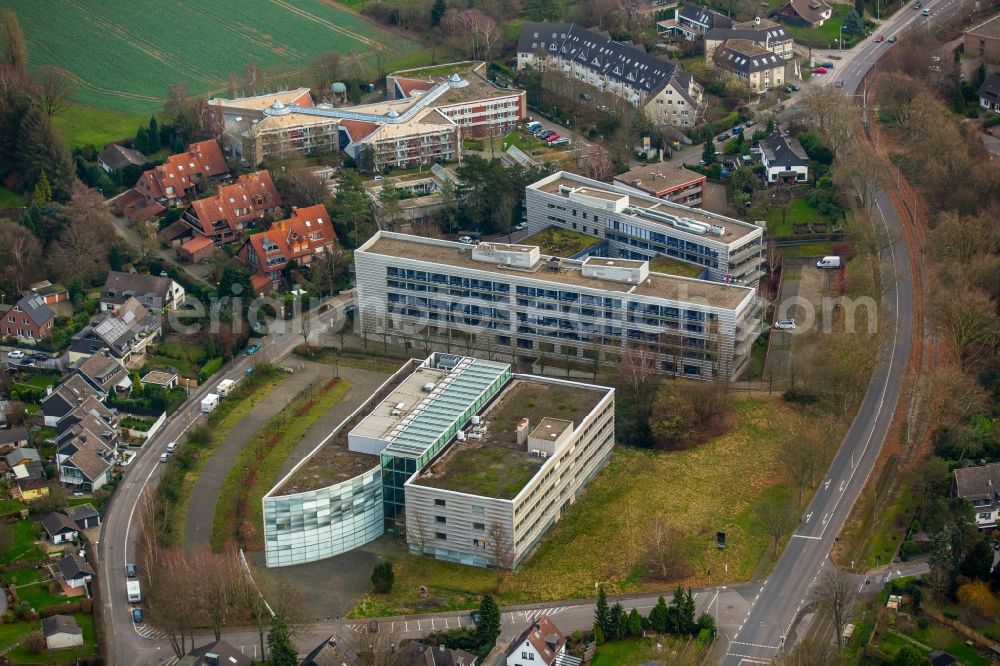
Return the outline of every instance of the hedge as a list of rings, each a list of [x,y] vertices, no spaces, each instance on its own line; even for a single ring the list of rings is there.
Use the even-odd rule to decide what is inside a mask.
[[[205,362],[199,374],[199,380],[203,382],[221,369],[225,361],[222,357],[215,357]]]

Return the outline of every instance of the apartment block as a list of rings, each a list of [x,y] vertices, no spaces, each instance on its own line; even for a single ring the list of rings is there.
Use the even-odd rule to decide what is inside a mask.
[[[611,256],[640,261],[651,261],[661,256],[703,268],[710,280],[755,287],[762,276],[765,255],[764,227],[641,194],[637,187],[610,185],[567,172],[557,172],[526,187],[527,227],[534,233],[550,226],[572,229],[607,240]]]
[[[641,357],[644,365],[664,373],[700,379],[735,378],[745,366],[757,328],[759,309],[755,288],[652,272],[647,261],[593,257],[571,260],[542,255],[537,246],[484,243],[476,246],[380,231],[355,252],[359,322],[362,334],[441,349],[465,347],[481,350],[490,358],[559,359],[567,363],[616,364]]]

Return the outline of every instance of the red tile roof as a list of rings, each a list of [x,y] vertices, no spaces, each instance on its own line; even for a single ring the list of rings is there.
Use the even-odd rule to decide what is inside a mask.
[[[214,139],[191,144],[186,152],[168,157],[164,164],[144,172],[136,187],[149,201],[164,197],[173,198],[183,196],[185,192],[195,186],[196,181],[224,174],[229,170],[218,144]]]
[[[191,224],[199,226],[203,234],[211,236],[218,231],[213,227],[214,222],[224,221],[233,232],[241,230],[249,220],[262,217],[267,210],[275,209],[281,205],[281,200],[268,171],[264,170],[254,173],[240,176],[235,183],[220,188],[216,194],[206,198],[193,201],[186,217]]]
[[[563,651],[566,643],[566,637],[551,620],[547,614],[542,614],[535,622],[526,629],[518,639],[512,643],[511,652],[515,650],[526,641],[530,643],[534,649],[540,656],[543,663],[548,666],[554,663],[556,659],[556,655]]]
[[[416,90],[421,91],[429,90],[434,83],[426,80],[406,78],[395,78],[396,82],[404,96],[408,98],[412,96],[412,92]]]
[[[248,244],[253,256],[248,258],[248,263],[253,263],[256,272],[265,274],[284,269],[289,261],[302,259],[323,251],[328,246],[336,242],[336,235],[328,213],[323,205],[316,205],[294,210],[292,217],[275,223],[265,232],[250,236]]]
[[[264,293],[269,293],[273,286],[271,278],[269,276],[259,273],[254,273],[251,277],[251,284],[255,294]]]
[[[378,124],[363,121],[347,120],[340,120],[340,127],[346,129],[350,137],[352,142],[357,142],[369,135],[379,128]]]
[[[206,236],[198,235],[181,245],[181,249],[186,252],[192,253],[192,254],[207,247],[215,245],[212,239]]]

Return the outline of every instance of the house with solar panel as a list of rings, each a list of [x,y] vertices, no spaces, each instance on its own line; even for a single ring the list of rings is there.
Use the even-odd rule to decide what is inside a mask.
[[[559,72],[568,78],[590,85],[600,92],[622,98],[634,107],[643,109],[652,122],[677,126],[695,126],[702,109],[703,88],[677,62],[653,56],[639,46],[614,41],[605,33],[594,32],[572,23],[528,22],[521,25],[517,46],[517,68]]]
[[[413,553],[474,566],[516,566],[525,559],[610,459],[614,441],[614,389],[604,386],[514,373],[509,363],[441,352],[407,362],[263,498],[266,566],[279,567],[320,560],[357,548],[388,532],[403,535]]]
[[[161,320],[159,316],[151,314],[135,297],[129,297],[125,302],[111,310],[98,314],[89,325],[80,330],[71,340],[68,352],[70,363],[76,363],[104,349],[127,367],[142,365],[147,346],[161,335]]]

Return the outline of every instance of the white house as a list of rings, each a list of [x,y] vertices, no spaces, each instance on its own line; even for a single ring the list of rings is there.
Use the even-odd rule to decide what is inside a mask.
[[[768,183],[785,182],[804,182],[808,179],[809,165],[809,159],[800,143],[796,138],[777,132],[760,143],[761,159],[766,171],[766,178]]]
[[[1000,113],[1000,73],[989,73],[978,92],[981,108],[988,109]]]
[[[531,625],[511,644],[506,657],[506,666],[551,666],[556,663],[560,656],[565,654],[566,637],[545,613],[543,614]]]
[[[73,552],[63,558],[58,563],[58,567],[63,578],[67,585],[72,588],[80,588],[84,586],[93,579],[94,572],[91,566],[79,553]]]
[[[75,522],[63,513],[55,512],[48,515],[42,519],[41,523],[47,533],[48,537],[53,544],[60,544],[74,541],[78,536],[78,528]]]
[[[82,631],[72,616],[64,615],[54,615],[43,619],[41,626],[47,649],[60,649],[84,645]]]
[[[954,494],[967,500],[971,503],[976,513],[976,524],[981,529],[988,529],[995,528],[1000,522],[1000,463],[992,463],[981,466],[961,468],[954,470],[953,488]]]

